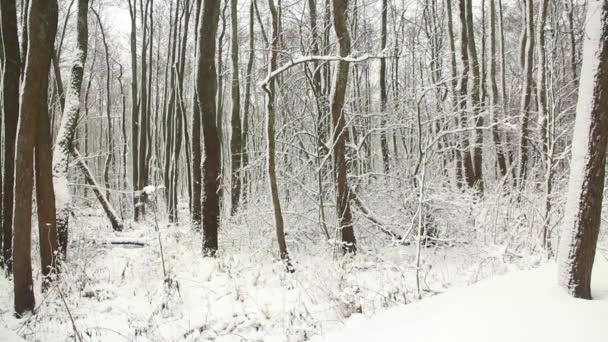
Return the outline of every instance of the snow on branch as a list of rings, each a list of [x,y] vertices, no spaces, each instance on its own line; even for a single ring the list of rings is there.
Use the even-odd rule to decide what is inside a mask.
[[[377,56],[373,56],[368,54],[364,54],[358,57],[348,56],[344,57],[340,56],[305,56],[292,60],[273,71],[268,74],[269,75],[258,84],[260,87],[265,88],[271,80],[272,80],[282,73],[291,68],[300,64],[316,61],[330,62],[335,61],[341,61],[353,63],[358,63],[366,61],[372,59],[378,59],[385,58],[388,57],[382,54]]]

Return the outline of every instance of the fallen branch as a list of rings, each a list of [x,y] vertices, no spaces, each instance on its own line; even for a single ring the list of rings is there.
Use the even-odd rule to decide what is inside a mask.
[[[96,244],[107,245],[127,245],[139,247],[143,247],[147,246],[147,243],[141,241],[131,240],[108,240],[106,241],[95,241]]]
[[[115,231],[123,231],[123,225],[110,203],[104,194],[100,189],[92,173],[82,158],[80,154],[76,148],[73,147],[71,151],[75,159],[76,164],[83,174],[85,178],[86,183],[92,186],[94,192],[97,198],[104,210],[107,216],[111,223],[112,227]]]
[[[410,242],[404,241],[404,238],[400,235],[387,228],[385,224],[375,217],[373,215],[370,211],[360,199],[355,192],[351,191],[351,199],[359,211],[361,211],[364,215],[364,217],[376,225],[380,230],[380,231],[399,242],[399,244],[406,245],[410,245]]]

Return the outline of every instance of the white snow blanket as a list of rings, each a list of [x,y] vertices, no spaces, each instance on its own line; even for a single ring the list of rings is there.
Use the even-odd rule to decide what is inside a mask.
[[[367,318],[359,314],[351,317],[340,330],[314,338],[314,342],[367,342],[371,341],[448,342],[538,342],[542,341],[561,342],[583,341],[588,342],[608,342],[608,260],[598,252],[593,273],[592,290],[593,301],[571,298],[557,286],[556,265],[552,263],[532,271],[515,272],[481,282],[466,288],[452,289],[445,293],[409,305],[392,308]]]
[[[19,336],[12,332],[4,328],[0,328],[0,342],[24,342],[25,340],[19,337]]]

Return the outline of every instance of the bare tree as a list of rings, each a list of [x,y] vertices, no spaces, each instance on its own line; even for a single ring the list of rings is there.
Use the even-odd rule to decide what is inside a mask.
[[[200,229],[201,221],[201,182],[202,174],[201,165],[202,161],[201,144],[201,114],[198,97],[198,91],[196,88],[196,82],[194,82],[195,91],[193,97],[194,97],[192,115],[192,132],[191,137],[192,141],[191,145],[192,175],[192,194],[190,207],[191,209],[191,223],[194,229],[198,231]],[[195,16],[195,44],[198,44],[198,36],[200,21],[201,0],[197,0]]]
[[[131,20],[130,42],[131,62],[131,143],[132,175],[134,218],[137,221],[143,218],[144,210],[143,202],[141,204],[141,189],[137,189],[139,182],[139,136],[140,128],[138,98],[138,77],[137,73],[138,69],[137,58],[137,5],[136,0],[128,0],[130,18]]]
[[[470,94],[472,110],[475,126],[475,134],[474,143],[471,149],[472,169],[471,177],[469,182],[469,186],[473,187],[482,193],[484,189],[483,176],[483,160],[482,155],[483,133],[484,119],[483,114],[480,110],[484,100],[481,95],[486,91],[480,88],[484,82],[484,78],[480,76],[480,65],[477,53],[473,21],[474,22],[472,7],[472,0],[466,0],[466,25],[467,45],[469,52],[469,59],[471,74],[471,87]]]
[[[462,70],[459,82],[459,120],[460,128],[464,130],[467,126],[467,102],[469,95],[468,88],[470,68],[471,64],[469,60],[469,50],[468,46],[469,42],[467,31],[467,22],[466,18],[467,8],[467,0],[459,0],[460,38],[461,38],[460,49],[460,58]],[[462,176],[467,185],[471,187],[475,185],[475,180],[474,167],[469,149],[470,143],[467,131],[460,137],[460,158],[462,161]]]
[[[350,190],[348,185],[346,155],[345,157],[346,127],[346,122],[344,106],[349,74],[349,62],[344,60],[337,61],[337,69],[335,75],[335,83],[332,91],[331,110],[333,127],[334,163],[334,170],[336,181],[336,207],[338,219],[338,223],[344,253],[356,253],[356,240],[353,227],[352,216],[350,205]],[[351,51],[351,41],[347,22],[348,0],[333,0],[334,27],[338,43],[339,56],[346,57],[350,55]]]
[[[284,226],[284,222],[282,214],[276,175],[276,154],[275,119],[276,115],[275,108],[275,80],[273,77],[263,88],[267,95],[266,110],[267,160],[267,170],[271,194],[277,240],[279,247],[280,258],[286,263],[288,270],[291,270],[285,239]],[[271,20],[272,31],[271,44],[269,48],[270,52],[268,73],[271,74],[277,69],[277,58],[279,49],[280,40],[279,11],[276,7],[273,0],[268,0],[272,21]]]
[[[42,117],[48,115],[47,101],[48,79],[55,36],[57,28],[58,15],[57,3],[53,0],[31,0],[29,11],[27,28],[29,37],[23,84],[21,96],[15,160],[15,166],[17,170],[15,182],[13,223],[14,233],[14,248],[13,252],[14,270],[14,308],[18,317],[34,310],[35,304],[33,289],[31,257],[31,225],[32,199],[34,172],[34,149],[36,144],[37,124],[40,120],[48,120]],[[53,237],[52,230],[47,230],[41,237]],[[38,172],[51,172],[42,170],[46,165],[39,165],[37,162],[36,167],[42,169]]]
[[[500,113],[498,102],[499,95],[498,91],[496,71],[496,57],[497,59],[496,50],[496,26],[496,8],[495,4],[496,0],[490,0],[490,31],[489,36],[490,42],[489,46],[490,50],[489,57],[489,66],[488,75],[490,86],[489,99],[490,97],[490,108],[492,119],[494,125],[491,132],[493,141],[496,151],[496,160],[500,177],[505,177],[507,174],[507,164],[502,144],[502,141],[498,127],[498,113]]]
[[[533,73],[534,35],[534,13],[532,0],[525,0],[525,45],[522,51],[523,60],[524,78],[523,90],[520,107],[521,123],[521,134],[519,146],[519,186],[522,187],[527,177],[527,173],[529,157],[528,155],[529,137],[529,131],[530,110],[533,87],[532,89]]]
[[[60,248],[60,252],[64,258],[66,257],[68,242],[68,224],[71,207],[71,197],[68,180],[69,158],[73,143],[77,124],[81,108],[80,97],[84,71],[84,65],[86,61],[88,48],[88,0],[78,0],[77,5],[77,41],[76,52],[71,71],[70,80],[66,96],[66,105],[57,137],[56,144],[53,154],[53,183],[57,192],[56,201],[57,212],[56,217]]]
[[[202,116],[203,134],[203,144],[206,157],[203,163],[203,175],[204,179],[202,211],[203,233],[203,253],[207,256],[215,256],[218,246],[218,233],[220,214],[219,194],[221,171],[221,142],[219,138],[217,127],[216,108],[217,77],[215,65],[216,36],[219,19],[220,0],[208,0],[203,3],[200,20],[198,36],[197,67],[196,76],[198,100]]]
[[[239,44],[238,25],[237,0],[230,0],[231,8],[231,100],[232,105],[231,112],[231,124],[232,128],[231,141],[231,167],[232,175],[231,186],[232,190],[231,195],[231,213],[235,214],[238,209],[241,195],[241,170],[242,148],[242,141],[241,118],[240,113],[241,109],[240,100],[239,60]]]
[[[380,110],[383,114],[382,123],[382,127],[386,126],[386,113],[388,97],[386,73],[386,58],[381,58],[380,63]],[[388,11],[387,0],[382,0],[381,17],[381,48],[383,52],[387,46],[387,13]],[[381,134],[381,148],[383,165],[385,173],[388,173],[390,169],[390,157],[387,133],[386,131]]]
[[[576,117],[575,130],[573,141],[572,158],[567,201],[558,260],[559,284],[571,295],[578,298],[591,299],[591,279],[601,218],[605,174],[606,152],[608,140],[608,93],[606,89],[608,82],[608,4],[604,1],[589,1],[585,42]]]
[[[17,17],[15,0],[1,0],[0,5],[0,10],[2,29],[3,60],[2,79],[2,113],[4,124],[3,168],[2,207],[1,223],[2,229],[2,266],[8,274],[12,271],[11,259],[12,249],[13,192],[14,182],[15,141],[19,111],[19,83],[21,71],[21,62],[19,50],[19,43],[17,33]]]

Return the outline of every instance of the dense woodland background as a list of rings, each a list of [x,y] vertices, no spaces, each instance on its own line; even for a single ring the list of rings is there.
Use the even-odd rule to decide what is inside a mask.
[[[15,310],[19,314],[35,309],[33,281],[47,288],[62,288],[68,299],[80,277],[73,276],[70,285],[52,283],[58,273],[71,274],[81,265],[90,235],[114,245],[159,245],[165,287],[174,289],[179,280],[168,265],[186,241],[205,256],[229,257],[233,252],[254,255],[250,261],[282,259],[279,267],[295,273],[314,270],[307,258],[333,259],[347,276],[359,267],[391,270],[389,284],[409,279],[379,301],[404,302],[433,292],[426,278],[439,260],[437,250],[465,250],[477,255],[500,253],[500,258],[482,257],[475,279],[503,271],[504,264],[530,267],[556,255],[567,187],[587,13],[586,1],[510,0],[58,0],[1,0],[3,105],[2,148],[2,265],[8,276],[14,271]],[[34,272],[33,280],[30,246],[33,205],[40,231],[34,231]],[[345,293],[341,311],[367,310]],[[169,249],[163,251],[162,234],[170,234]],[[344,264],[356,254],[362,264]]]

